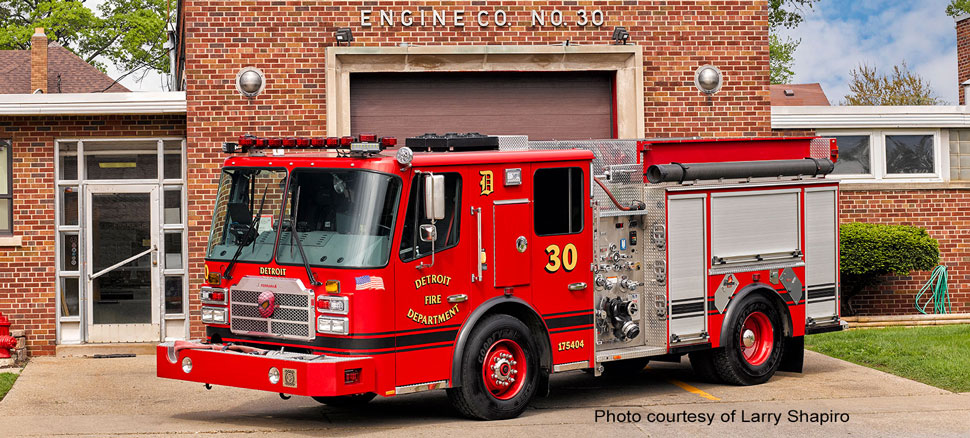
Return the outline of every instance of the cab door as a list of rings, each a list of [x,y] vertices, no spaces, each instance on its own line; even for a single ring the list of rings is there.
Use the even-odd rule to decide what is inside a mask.
[[[469,216],[463,205],[462,192],[464,184],[461,173],[455,169],[415,169],[408,192],[401,238],[397,241],[399,262],[395,264],[395,315],[396,385],[432,384],[450,379],[452,349],[460,326],[469,312],[467,283],[469,250],[468,242],[472,240]],[[445,218],[432,221],[425,216],[424,205],[425,176],[429,174],[444,176],[445,190]],[[437,236],[433,243],[421,241],[420,226],[434,224]]]

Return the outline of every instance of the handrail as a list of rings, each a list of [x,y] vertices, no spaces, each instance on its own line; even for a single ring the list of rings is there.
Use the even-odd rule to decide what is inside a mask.
[[[89,274],[88,279],[92,280],[101,276],[109,272],[133,261],[145,255],[158,250],[154,245],[151,248],[122,261],[115,264],[97,273],[93,274]]]

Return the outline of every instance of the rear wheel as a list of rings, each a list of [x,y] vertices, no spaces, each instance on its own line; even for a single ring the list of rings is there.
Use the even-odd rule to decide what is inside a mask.
[[[778,368],[783,354],[784,340],[781,317],[768,299],[760,295],[752,295],[738,303],[739,311],[730,323],[729,330],[722,335],[723,348],[719,348],[711,352],[718,377],[725,382],[740,385],[760,384],[770,379]]]
[[[464,415],[472,418],[490,420],[513,418],[521,414],[536,393],[538,372],[538,348],[528,327],[519,320],[507,315],[494,315],[483,320],[474,330],[462,355],[461,370],[462,386],[448,389],[447,393],[454,407]]]
[[[604,374],[613,377],[621,377],[634,375],[642,372],[649,362],[649,358],[635,358],[633,359],[629,359],[616,361],[606,362],[602,364],[604,368]]]
[[[376,393],[362,393],[360,394],[337,396],[314,396],[313,399],[320,403],[335,407],[347,408],[360,407],[365,405],[376,397]]]

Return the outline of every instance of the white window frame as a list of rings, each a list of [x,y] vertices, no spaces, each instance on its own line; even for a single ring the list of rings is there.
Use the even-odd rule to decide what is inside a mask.
[[[908,183],[931,182],[943,182],[948,173],[948,157],[944,157],[944,152],[948,153],[949,147],[943,148],[944,139],[940,129],[875,129],[871,130],[818,130],[817,135],[821,137],[852,136],[870,136],[870,166],[871,174],[848,174],[830,175],[830,177],[848,183]],[[888,174],[886,158],[886,137],[898,135],[928,135],[933,137],[934,173],[918,174]]]

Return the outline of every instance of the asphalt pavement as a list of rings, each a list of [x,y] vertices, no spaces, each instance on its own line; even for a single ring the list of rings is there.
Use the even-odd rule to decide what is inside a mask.
[[[750,388],[697,382],[688,364],[652,363],[643,373],[626,378],[597,378],[580,371],[553,376],[551,396],[537,399],[521,417],[504,421],[486,422],[461,419],[451,407],[443,390],[375,400],[364,409],[344,410],[328,407],[302,396],[283,401],[276,394],[222,387],[206,390],[199,384],[155,378],[154,356],[106,359],[80,358],[33,358],[0,406],[0,435],[7,437],[74,436],[122,437],[217,436],[221,437],[304,436],[512,437],[633,436],[663,437],[692,436],[848,436],[859,437],[904,436],[970,436],[970,393],[957,394],[807,351],[805,374],[779,373],[768,383]]]

